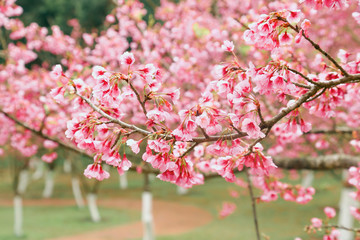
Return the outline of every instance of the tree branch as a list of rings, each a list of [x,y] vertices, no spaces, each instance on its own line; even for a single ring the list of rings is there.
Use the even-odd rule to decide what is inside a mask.
[[[0,108],[0,113],[4,114],[5,116],[13,121],[20,126],[30,131],[44,139],[50,140],[57,143],[57,144],[66,149],[77,153],[83,154],[91,158],[93,157],[89,155],[85,152],[81,151],[81,150],[71,146],[59,140],[60,139],[53,138],[42,133],[42,132],[28,126],[24,123],[23,123],[16,118],[5,112],[1,109]]]
[[[274,162],[279,168],[288,169],[300,169],[323,170],[340,169],[344,169],[349,168],[352,166],[357,166],[360,161],[360,157],[350,156],[352,155],[336,154],[331,155],[326,155],[315,157],[301,157],[289,159],[287,158],[273,158]]]

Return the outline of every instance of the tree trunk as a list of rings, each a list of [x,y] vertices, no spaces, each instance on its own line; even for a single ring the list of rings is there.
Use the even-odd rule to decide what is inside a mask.
[[[153,182],[156,178],[156,174],[150,173],[149,172],[148,177],[150,182]]]
[[[65,173],[71,173],[72,169],[72,165],[71,160],[67,159],[65,159],[63,165],[63,169]]]
[[[41,178],[44,174],[44,163],[43,161],[39,159],[35,159],[36,163],[36,169],[32,176],[32,179],[36,180]]]
[[[154,233],[152,209],[152,193],[149,191],[144,191],[142,194],[142,219],[144,230],[143,240],[154,240],[155,238]]]
[[[351,188],[347,187],[346,183],[341,192],[341,197],[339,205],[339,212],[338,225],[341,226],[349,228],[353,228],[354,223],[354,219],[350,211],[350,206],[358,207],[358,202],[356,201],[349,195],[354,190]],[[340,234],[339,239],[344,240],[353,240],[354,238],[354,233],[350,231],[339,229],[340,230]],[[343,180],[346,181],[348,173],[346,169],[343,172]]]
[[[306,188],[311,187],[313,183],[314,177],[314,171],[312,170],[302,170],[303,177],[302,178],[302,183],[301,185]]]
[[[26,169],[24,169],[20,171],[19,176],[19,181],[17,187],[17,193],[20,195],[24,194],[27,188],[29,180],[29,171]]]
[[[177,194],[180,195],[186,195],[188,193],[188,189],[178,186],[177,187]]]
[[[53,193],[54,183],[54,170],[49,170],[46,175],[45,181],[45,185],[43,193],[43,197],[45,198],[49,198],[51,197]]]
[[[96,199],[97,201],[97,195],[94,193],[91,193],[87,194],[87,201],[90,213],[91,218],[93,222],[99,222],[101,219],[100,214],[98,209]]]
[[[72,189],[74,197],[76,203],[79,208],[83,208],[85,204],[84,203],[84,202],[81,191],[79,180],[77,177],[72,177],[72,181],[71,179],[72,185]]]
[[[22,199],[21,195],[15,195],[13,202],[14,206],[14,232],[15,236],[20,237],[23,235],[22,225],[23,223],[22,203]]]
[[[121,175],[119,175],[119,183],[120,189],[122,189],[123,190],[128,188],[127,173],[128,172],[125,172]]]

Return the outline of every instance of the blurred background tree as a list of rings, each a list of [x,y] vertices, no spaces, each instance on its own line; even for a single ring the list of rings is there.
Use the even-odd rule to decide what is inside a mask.
[[[52,25],[57,25],[67,34],[71,33],[72,28],[67,24],[68,20],[75,18],[79,20],[80,24],[86,31],[90,31],[95,28],[101,28],[102,25],[107,14],[114,8],[114,4],[112,0],[78,0],[74,1],[64,0],[39,0],[35,1],[31,0],[18,0],[17,4],[23,7],[24,11],[20,18],[26,25],[30,24],[32,22],[37,22],[40,26],[49,27]]]
[[[103,25],[106,15],[110,13],[112,9],[114,9],[115,4],[113,0],[76,0],[72,1],[66,0],[22,0],[18,0],[17,4],[23,7],[24,11],[20,18],[27,26],[32,22],[36,22],[40,25],[48,28],[53,25],[58,25],[65,34],[70,34],[72,28],[67,24],[68,20],[75,18],[78,19],[80,24],[85,32],[90,32],[95,29],[100,31],[103,29]],[[160,0],[143,0],[147,13],[144,20],[148,20],[150,16],[153,16],[155,7],[159,5]]]

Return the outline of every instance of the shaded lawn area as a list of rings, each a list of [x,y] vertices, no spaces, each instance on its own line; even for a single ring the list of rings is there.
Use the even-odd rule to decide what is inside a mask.
[[[193,240],[215,240],[256,239],[255,235],[250,201],[247,190],[226,182],[220,178],[208,180],[207,184],[192,188],[187,196],[177,196],[175,186],[156,179],[152,183],[152,188],[155,198],[163,200],[176,202],[180,204],[197,206],[210,212],[214,217],[214,221],[202,227],[194,229],[187,233],[176,236],[158,236],[158,240]],[[313,201],[306,205],[301,205],[281,200],[275,202],[257,204],[261,231],[272,239],[281,240],[287,240],[299,237],[306,239],[322,239],[317,234],[308,235],[303,230],[305,225],[309,224],[312,217],[324,217],[323,208],[327,206],[337,207],[340,196],[341,182],[340,184],[341,171],[335,173],[317,172],[315,179],[315,187],[317,192]],[[100,223],[91,223],[87,208],[80,210],[74,206],[68,207],[26,207],[24,209],[24,229],[26,236],[22,239],[46,239],[52,237],[63,236],[88,231],[92,229],[99,229],[121,224],[140,220],[140,209],[136,211],[122,210],[101,207],[100,211],[104,221]],[[125,190],[119,189],[118,178],[115,170],[111,170],[111,177],[100,184],[99,199],[121,197],[119,198],[141,199],[143,177],[134,173],[128,173],[129,189]],[[72,199],[70,176],[58,171],[56,177],[56,182],[54,194],[54,198]],[[11,239],[13,215],[12,208],[6,207],[0,207],[0,239]],[[3,174],[0,178],[0,199],[11,199],[12,195],[9,174]],[[37,180],[30,185],[24,199],[40,199],[43,188],[43,180]],[[218,214],[224,201],[231,201],[236,202],[238,208],[234,214],[224,219],[219,219]],[[229,189],[240,191],[240,198],[234,198],[229,195]]]

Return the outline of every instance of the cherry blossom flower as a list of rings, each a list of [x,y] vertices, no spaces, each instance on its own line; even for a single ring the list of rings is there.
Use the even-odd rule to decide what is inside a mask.
[[[125,65],[129,65],[129,66],[133,64],[134,64],[135,60],[133,53],[128,52],[124,52],[120,57],[120,60],[121,64]]]
[[[334,218],[336,214],[336,212],[334,208],[329,207],[325,207],[324,210],[324,212],[329,219]]]
[[[287,32],[283,32],[285,33],[281,33],[279,36],[279,41],[281,45],[290,45],[292,43],[292,39],[293,39],[292,35]]]
[[[222,47],[221,45],[222,50],[226,51],[231,52],[234,50],[234,45],[232,41],[225,40],[223,43]]]
[[[311,221],[313,227],[318,228],[322,227],[322,220],[318,218],[312,218]]]
[[[54,66],[52,71],[50,73],[50,77],[54,80],[58,80],[63,74],[61,65],[58,64]]]
[[[261,130],[260,128],[255,121],[249,118],[245,118],[242,122],[242,126],[241,129],[242,131],[247,133],[250,138],[261,138],[265,137],[265,135]]]
[[[41,158],[44,162],[51,163],[57,158],[57,153],[55,152],[51,152],[53,153],[46,154],[41,157]]]
[[[219,213],[220,218],[224,218],[232,214],[236,209],[236,204],[229,202],[224,202],[221,210]]]
[[[50,149],[56,148],[58,145],[59,144],[50,140],[45,140],[43,144],[45,148]]]
[[[140,144],[142,141],[143,140],[138,141],[132,140],[134,139],[129,139],[129,141],[128,139],[126,143],[129,147],[130,145],[131,150],[136,154],[138,154],[140,151]]]
[[[84,170],[84,174],[88,179],[94,178],[100,181],[101,181],[110,177],[110,175],[107,171],[103,170],[101,165],[99,164],[91,164]]]
[[[104,68],[100,66],[94,66],[93,69],[92,75],[95,79],[100,80],[101,80],[105,77],[106,77],[105,73],[108,71]]]

